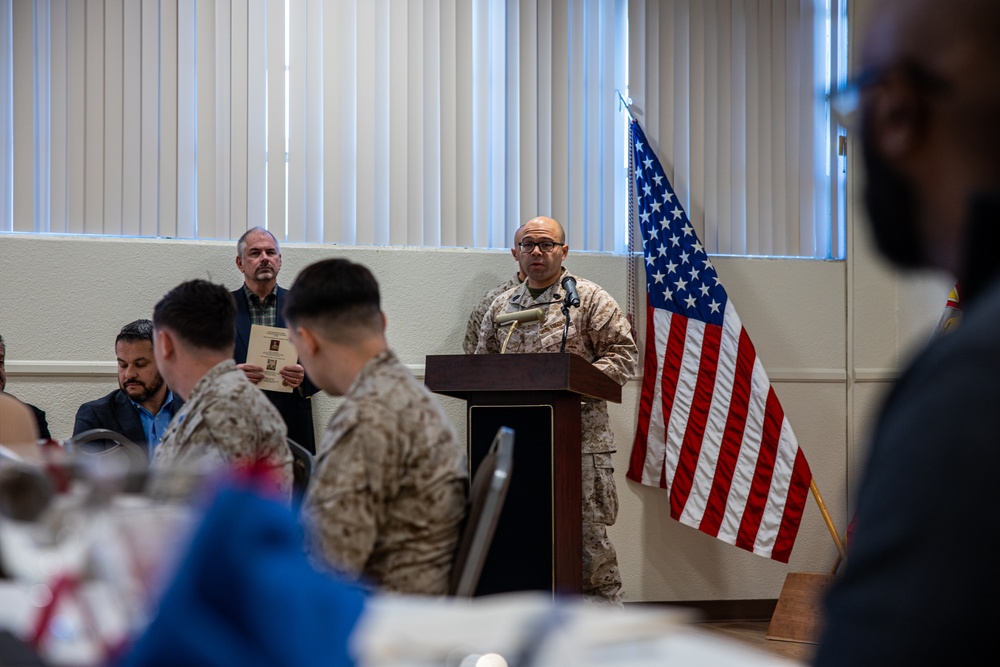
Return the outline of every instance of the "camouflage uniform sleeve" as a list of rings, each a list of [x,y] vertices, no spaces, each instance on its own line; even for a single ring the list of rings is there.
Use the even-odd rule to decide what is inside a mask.
[[[374,548],[378,534],[378,509],[380,502],[381,483],[375,476],[379,471],[379,465],[368,465],[372,457],[379,458],[388,445],[383,433],[357,425],[344,434],[323,457],[307,492],[302,512],[304,522],[309,532],[310,552],[321,559],[326,565],[340,572],[356,577],[360,575]]]
[[[474,354],[478,345],[480,329],[483,317],[489,308],[492,300],[488,295],[479,302],[470,315],[467,324],[465,338],[463,342],[463,350],[465,354]]]
[[[483,318],[490,311],[496,299],[500,296],[520,285],[520,280],[515,277],[502,284],[495,287],[486,294],[471,314],[467,326],[466,336],[463,347],[466,354],[472,354],[476,353],[481,334],[480,330]]]
[[[494,300],[491,306],[485,312],[480,323],[479,338],[477,347],[475,351],[476,354],[495,354],[500,352],[500,347],[497,341],[495,318],[499,311],[498,300]]]
[[[287,444],[285,427],[279,413],[262,409],[273,407],[268,403],[260,409],[247,409],[247,402],[240,400],[223,400],[206,407],[200,429],[201,433],[193,433],[188,442],[196,443],[200,439],[212,443],[223,459],[232,462],[249,460],[263,462],[273,469],[277,478],[277,490],[284,499],[290,499],[293,479],[290,451]],[[251,386],[250,391],[258,391]]]
[[[591,320],[591,327],[588,332],[595,355],[593,365],[623,386],[635,372],[638,358],[638,349],[632,337],[630,325],[616,302],[611,296],[601,289],[598,293],[599,298],[595,298]]]

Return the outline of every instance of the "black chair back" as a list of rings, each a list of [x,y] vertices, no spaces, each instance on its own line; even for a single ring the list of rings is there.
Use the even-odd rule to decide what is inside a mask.
[[[149,455],[146,446],[135,443],[125,436],[109,429],[95,428],[76,434],[64,443],[64,448],[74,456],[83,459],[92,458],[92,462],[107,470],[122,467],[118,471],[122,476],[120,481],[122,492],[138,493],[144,489],[150,464]]]
[[[293,457],[292,463],[293,477],[293,492],[292,494],[293,506],[298,507],[305,495],[313,471],[314,461],[312,453],[291,438],[287,438],[287,442]]]
[[[76,454],[103,457],[125,457],[131,471],[142,470],[148,467],[149,457],[146,446],[135,443],[125,436],[109,429],[95,428],[77,434],[65,442],[66,449]]]
[[[507,427],[499,427],[489,450],[476,471],[471,486],[469,511],[456,555],[450,582],[450,595],[470,598],[475,593],[503,506],[509,485],[513,462],[514,431]]]

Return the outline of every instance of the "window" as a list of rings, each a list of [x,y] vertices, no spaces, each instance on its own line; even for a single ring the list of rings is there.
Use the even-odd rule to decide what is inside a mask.
[[[810,119],[805,107],[816,104],[811,86],[827,85],[823,65],[837,35],[815,29],[831,11],[825,2],[762,0],[752,15],[739,0],[605,0],[567,2],[476,0],[393,1],[177,0],[37,0],[31,3],[0,0],[0,231],[16,231],[230,239],[252,225],[266,226],[284,241],[431,246],[508,247],[518,223],[543,213],[563,221],[575,250],[625,250],[625,121],[615,94],[630,83],[644,129],[656,148],[708,246],[716,252],[838,256],[831,179],[796,166],[805,162],[834,169],[821,120]],[[740,87],[772,93],[736,99]],[[739,142],[740,130],[758,142]],[[741,67],[745,78],[725,78]]]
[[[632,0],[630,4],[630,92],[638,107],[633,110],[707,250],[714,254],[757,255],[833,258],[844,257],[844,163],[839,157],[825,96],[832,83],[844,77],[846,66],[846,0],[708,0]]]

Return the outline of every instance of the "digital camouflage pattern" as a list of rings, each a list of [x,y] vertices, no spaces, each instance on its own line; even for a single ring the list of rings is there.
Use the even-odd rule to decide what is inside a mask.
[[[182,409],[175,415],[154,452],[153,466],[162,467],[196,465],[199,461],[214,460],[229,463],[260,461],[273,468],[278,475],[280,491],[287,498],[291,498],[292,478],[292,456],[286,440],[286,427],[281,416],[260,390],[248,380],[232,359],[226,359],[213,367],[198,381]]]
[[[605,401],[586,398],[582,400],[583,563],[583,593],[620,605],[621,580],[615,550],[607,535],[606,526],[615,524],[618,508],[611,456],[616,448]],[[617,303],[603,288],[588,280],[575,276],[581,307],[571,308],[566,350],[584,358],[622,386],[636,371],[638,351],[628,322]],[[499,353],[509,332],[509,326],[499,327],[494,320],[500,314],[541,307],[544,320],[518,325],[510,336],[506,353],[560,352],[565,319],[561,309],[565,292],[561,286],[562,279],[570,274],[564,268],[559,280],[533,300],[526,283],[505,292],[494,300],[482,322],[476,353]]]
[[[468,479],[466,450],[436,398],[415,378],[390,350],[370,359],[356,379],[322,435],[314,474],[303,504],[302,517],[308,530],[310,554],[323,566],[360,579],[362,584],[384,591],[437,595],[446,593],[466,508]]]
[[[467,327],[463,345],[464,354],[474,354],[478,345],[480,328],[484,316],[497,296],[519,285],[521,281],[516,273],[513,278],[487,292],[471,313],[467,323]]]

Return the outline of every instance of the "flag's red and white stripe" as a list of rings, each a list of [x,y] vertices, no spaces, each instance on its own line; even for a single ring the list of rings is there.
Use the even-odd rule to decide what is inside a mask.
[[[729,301],[721,327],[652,307],[647,308],[647,344],[639,421],[628,478],[669,491],[671,517],[735,546],[787,563],[799,525],[811,479],[809,467],[739,317]]]

